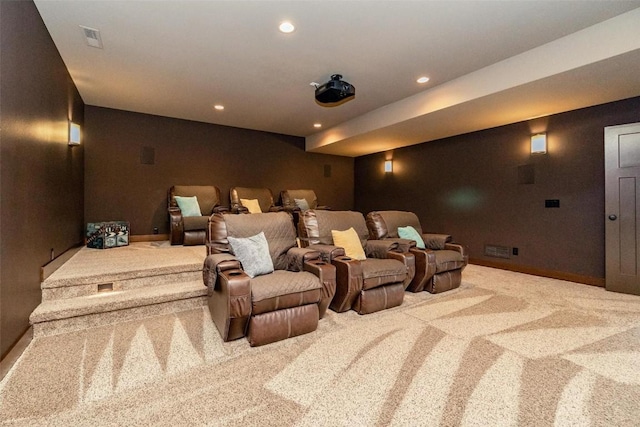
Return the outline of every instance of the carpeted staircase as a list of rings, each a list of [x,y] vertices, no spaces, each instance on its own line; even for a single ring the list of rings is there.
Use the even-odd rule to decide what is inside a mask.
[[[36,337],[52,335],[160,315],[188,310],[206,305],[206,288],[203,284],[201,272],[206,249],[202,246],[192,247],[171,246],[166,242],[146,242],[105,250],[83,248],[42,283],[42,302],[29,317]]]

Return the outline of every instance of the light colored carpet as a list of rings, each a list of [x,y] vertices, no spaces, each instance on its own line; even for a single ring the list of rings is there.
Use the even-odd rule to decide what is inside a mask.
[[[600,288],[471,265],[464,271],[462,288],[439,295],[407,293],[403,306],[366,316],[329,312],[316,332],[263,347],[250,348],[246,340],[222,343],[206,308],[60,335],[35,339],[0,385],[0,417],[3,425],[118,426],[183,426],[191,425],[222,426],[387,426],[636,426],[640,425],[640,297],[607,292]]]

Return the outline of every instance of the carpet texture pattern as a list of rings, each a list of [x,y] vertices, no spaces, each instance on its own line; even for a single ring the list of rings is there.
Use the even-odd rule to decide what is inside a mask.
[[[640,422],[640,297],[607,292],[600,288],[471,265],[464,271],[462,287],[440,295],[407,293],[402,306],[361,317],[353,312],[338,314],[330,311],[314,333],[252,349],[244,339],[224,344],[212,324],[207,307],[49,337],[35,338],[0,385],[0,425],[100,426],[104,425],[211,426],[519,426],[638,426]]]

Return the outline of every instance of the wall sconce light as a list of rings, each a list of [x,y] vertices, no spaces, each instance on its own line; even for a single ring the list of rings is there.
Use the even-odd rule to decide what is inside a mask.
[[[81,141],[81,130],[80,125],[76,124],[72,122],[69,122],[69,140],[68,144],[71,146],[75,146],[80,145]]]
[[[389,173],[393,172],[393,164],[392,160],[386,160],[384,163],[384,171],[385,173]]]
[[[539,133],[531,136],[531,154],[546,154],[547,150],[547,137],[546,133]]]

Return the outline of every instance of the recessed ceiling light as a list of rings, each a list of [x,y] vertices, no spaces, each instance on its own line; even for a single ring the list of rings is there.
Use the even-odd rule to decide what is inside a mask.
[[[418,78],[416,81],[421,84],[427,83],[429,80],[429,78],[425,76],[421,76],[423,77]]]
[[[214,109],[220,111],[224,110],[225,107],[222,105],[219,104],[214,106]]]
[[[314,128],[321,128],[322,126],[322,124],[320,123],[314,123]]]
[[[286,22],[282,22],[279,26],[279,30],[284,33],[290,33],[294,31],[295,29],[295,27],[291,22],[285,21]]]

